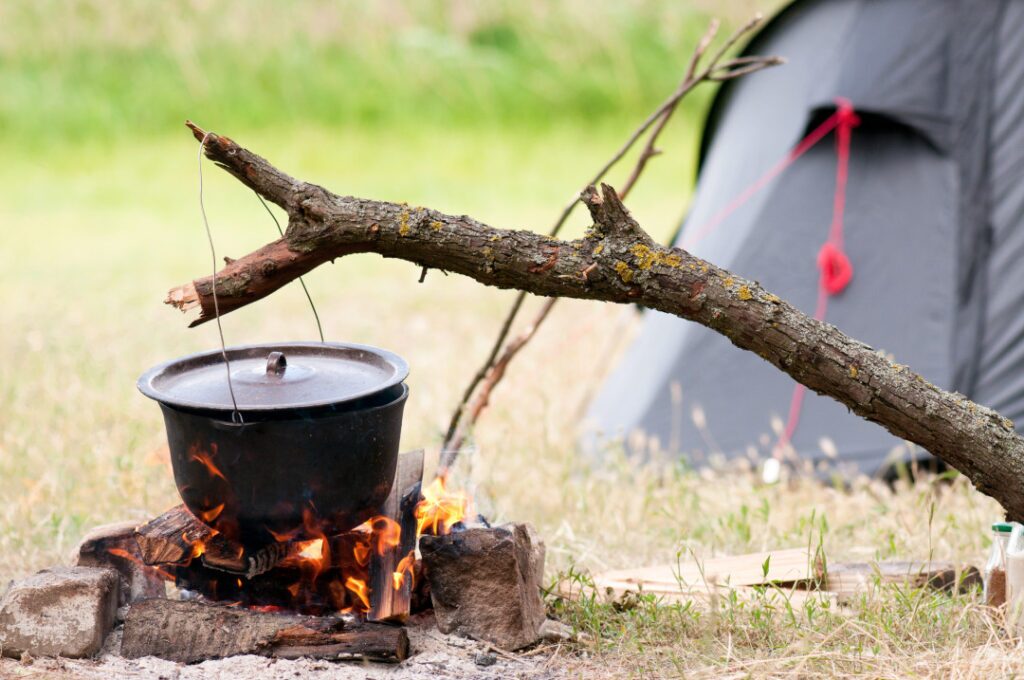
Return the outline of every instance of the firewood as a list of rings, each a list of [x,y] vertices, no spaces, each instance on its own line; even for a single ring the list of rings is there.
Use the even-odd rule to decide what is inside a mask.
[[[511,524],[497,527],[473,527],[441,536],[424,535],[419,543],[431,590],[431,596],[439,631],[446,633],[455,633],[486,641],[498,648],[511,651],[533,644],[540,639],[539,630],[545,619],[545,609],[541,594],[545,549],[543,543],[528,524]]]
[[[403,628],[370,623],[347,623],[340,618],[257,612],[239,608],[184,601],[154,599],[140,602],[132,606],[125,621],[121,652],[126,658],[153,656],[182,663],[191,663],[243,654],[257,654],[282,658],[356,659],[386,661],[401,661],[408,657],[409,649],[408,635]]]
[[[420,490],[422,481],[424,453],[422,449],[404,453],[400,456],[391,492],[379,514],[396,520],[400,524],[401,536],[399,545],[385,551],[383,555],[372,554],[370,564],[371,585],[370,608],[367,617],[370,621],[404,621],[409,615],[414,572],[413,566],[416,546],[416,520],[414,509],[420,499]],[[400,565],[404,568],[400,577],[395,575]],[[396,578],[400,578],[400,587],[394,587]]]
[[[183,504],[171,509],[136,529],[136,539],[142,559],[147,565],[174,564],[185,562],[193,555],[193,547],[197,542],[205,544],[216,533],[188,511]]]
[[[119,601],[122,605],[142,599],[164,596],[165,590],[165,582],[168,576],[157,569],[143,564],[135,535],[136,522],[128,521],[96,527],[83,538],[77,549],[76,566],[109,567],[115,569],[121,577],[121,584]]]
[[[251,579],[272,569],[288,555],[290,544],[283,542],[274,542],[256,550],[250,551],[240,546],[232,544],[220,536],[215,536],[207,543],[206,548],[201,557],[203,564],[209,568]]]
[[[272,543],[252,552],[228,540],[194,516],[184,505],[179,505],[136,529],[136,540],[142,560],[148,565],[171,564],[181,564],[188,561],[195,553],[200,551],[202,561],[209,568],[250,579],[271,569],[287,555],[288,545],[284,543]],[[196,545],[201,545],[203,550],[197,551]]]

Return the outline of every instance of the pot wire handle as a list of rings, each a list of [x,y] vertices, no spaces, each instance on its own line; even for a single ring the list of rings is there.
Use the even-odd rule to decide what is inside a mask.
[[[304,279],[300,276],[298,280],[310,305],[315,320],[321,343],[325,343],[324,334],[320,318],[313,300]],[[284,238],[284,232],[279,221],[260,194],[254,191],[254,193],[274,222],[280,236]]]
[[[233,407],[232,416],[232,422],[240,424],[244,422],[238,407],[233,385],[229,361],[220,317],[217,290],[217,261],[214,243],[205,208],[203,190],[203,183],[202,162],[205,144],[210,133],[207,131],[200,143],[198,158],[199,198],[200,209],[210,249],[213,269],[212,282],[212,295],[214,306],[214,313],[221,345],[221,351],[226,371],[228,387]]]

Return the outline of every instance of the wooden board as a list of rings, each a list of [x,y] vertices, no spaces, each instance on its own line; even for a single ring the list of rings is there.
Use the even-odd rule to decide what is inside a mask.
[[[974,566],[958,567],[952,563],[944,562],[883,561],[879,562],[857,562],[829,564],[824,582],[824,588],[844,597],[869,592],[880,585],[891,584],[914,588],[928,587],[937,590],[950,591],[957,589],[962,592],[981,583],[981,574]]]
[[[558,594],[573,600],[584,594],[609,602],[619,601],[635,593],[653,594],[663,602],[696,602],[705,606],[716,598],[724,597],[734,590],[743,598],[761,597],[754,586],[771,586],[772,597],[787,598],[793,605],[807,600],[807,586],[823,576],[822,564],[808,548],[795,548],[702,560],[684,559],[675,564],[605,572],[594,577],[594,589],[581,593],[579,585],[566,581],[559,584]]]
[[[673,590],[715,587],[737,587],[783,583],[790,584],[809,581],[822,576],[824,568],[808,548],[795,548],[702,560],[684,559],[676,564],[606,572],[600,575],[601,583],[620,585],[641,585]]]
[[[594,577],[594,588],[581,590],[579,583],[564,581],[558,585],[558,594],[571,599],[595,595],[603,601],[618,602],[640,593],[654,595],[662,602],[671,603],[695,602],[704,605],[735,592],[743,600],[763,599],[768,595],[786,599],[793,607],[815,597],[842,605],[858,594],[871,592],[879,584],[896,584],[914,588],[926,587],[943,591],[958,589],[962,592],[981,583],[979,570],[970,566],[958,568],[950,563],[931,562],[885,561],[879,563],[859,562],[829,564],[827,568],[806,549],[792,549],[711,559],[700,563],[694,560],[682,561],[678,564],[606,572]]]
[[[722,602],[734,595],[741,601],[751,603],[763,602],[778,607],[789,606],[802,609],[811,600],[834,607],[841,603],[835,593],[790,585],[742,586],[736,588],[718,587],[704,590],[696,589],[676,589],[669,587],[626,585],[620,582],[611,584],[602,583],[600,589],[580,589],[579,585],[563,581],[558,585],[557,594],[568,599],[596,596],[601,602],[622,604],[639,595],[653,596],[661,604],[689,604],[705,609]]]

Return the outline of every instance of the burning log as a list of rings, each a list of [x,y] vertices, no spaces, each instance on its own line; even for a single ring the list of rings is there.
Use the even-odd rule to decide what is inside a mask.
[[[421,449],[404,453],[400,456],[391,492],[380,512],[383,516],[396,518],[400,529],[399,542],[382,552],[376,550],[370,559],[371,591],[371,606],[367,617],[371,621],[404,621],[410,613],[411,596],[414,579],[415,555],[417,544],[417,521],[415,510],[421,496],[424,451]]]
[[[207,545],[201,557],[203,563],[206,567],[251,579],[272,569],[288,556],[289,544],[282,542],[275,542],[264,546],[250,553],[241,546],[236,547],[231,545],[227,540],[218,540],[219,536],[213,538]]]
[[[165,596],[165,582],[170,576],[156,568],[148,566],[143,562],[135,536],[136,522],[129,521],[99,526],[90,531],[82,540],[77,550],[76,566],[113,568],[119,573],[121,580],[119,603],[123,605],[142,599]]]
[[[215,531],[191,514],[183,505],[179,505],[137,528],[135,534],[141,556],[146,565],[180,564],[194,557],[197,546],[204,546],[215,535]]]
[[[287,556],[289,547],[288,543],[272,543],[250,552],[241,546],[233,543],[199,520],[183,505],[179,505],[136,529],[135,537],[142,560],[148,565],[184,564],[194,557],[201,557],[203,564],[212,569],[251,579],[270,570]]]
[[[409,640],[404,628],[375,624],[349,624],[337,617],[314,617],[261,612],[196,602],[153,599],[132,605],[125,622],[121,652],[127,658],[153,656],[182,663],[191,663],[243,654],[256,654],[281,658],[354,659],[382,661],[401,661],[409,656]]]
[[[544,545],[527,523],[488,528],[475,527],[441,536],[422,536],[420,546],[439,629],[447,634],[453,632],[488,641],[502,649],[515,650],[537,642],[540,638],[540,628],[545,620],[545,609],[540,593],[545,551]]]

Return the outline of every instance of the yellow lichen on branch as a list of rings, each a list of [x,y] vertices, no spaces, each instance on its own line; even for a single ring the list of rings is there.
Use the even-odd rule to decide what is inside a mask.
[[[648,270],[655,265],[661,265],[675,268],[680,266],[682,262],[682,257],[677,254],[658,249],[653,249],[646,245],[642,244],[637,244],[631,247],[630,251],[637,259],[637,267],[642,270]]]

